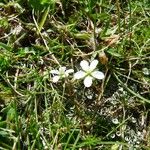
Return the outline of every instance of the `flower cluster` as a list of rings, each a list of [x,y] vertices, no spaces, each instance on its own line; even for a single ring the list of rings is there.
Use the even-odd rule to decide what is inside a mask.
[[[74,79],[76,80],[80,79],[84,79],[84,83],[85,87],[90,87],[92,84],[92,82],[94,78],[99,79],[103,79],[104,77],[104,73],[100,71],[99,72],[96,68],[98,64],[98,60],[93,60],[90,64],[88,61],[84,60],[80,62],[81,70],[75,73],[74,75]],[[55,83],[59,81],[59,79],[66,78],[70,75],[69,74],[74,72],[74,70],[72,69],[68,69],[67,71],[66,67],[60,67],[59,70],[51,70],[50,73],[52,73],[54,75],[52,79],[53,82]]]

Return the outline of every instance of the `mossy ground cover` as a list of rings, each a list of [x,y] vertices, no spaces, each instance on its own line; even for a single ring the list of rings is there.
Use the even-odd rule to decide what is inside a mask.
[[[150,4],[149,0],[48,0],[16,0],[12,1],[6,0],[1,0],[0,3],[0,149],[5,150],[91,150],[150,150]],[[93,79],[92,85],[86,88],[83,80],[74,80],[74,74],[81,69],[80,63],[84,60],[91,62],[96,59],[98,62],[96,69],[104,73],[104,79],[100,80]],[[74,72],[60,76],[59,82],[53,82],[54,76],[51,72],[65,66],[68,70],[73,68]]]

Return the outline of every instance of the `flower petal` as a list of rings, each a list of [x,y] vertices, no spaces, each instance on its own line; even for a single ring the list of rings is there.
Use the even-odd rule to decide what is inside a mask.
[[[60,78],[60,76],[55,76],[53,77],[53,81],[54,83],[58,82],[58,81]]]
[[[55,74],[59,74],[59,71],[57,70],[51,70],[50,73]]]
[[[73,73],[75,71],[73,69],[70,69],[66,70],[65,74],[68,76],[69,73]]]
[[[87,76],[84,80],[84,83],[85,87],[90,87],[92,84],[92,77],[91,76]]]
[[[104,73],[99,71],[95,71],[91,73],[92,76],[97,79],[103,79],[104,77]]]
[[[80,64],[81,68],[85,71],[88,71],[89,69],[89,65],[88,61],[84,60],[80,62]]]
[[[59,70],[59,72],[65,72],[66,71],[66,67],[60,67]]]
[[[79,71],[74,74],[74,79],[78,79],[82,78],[86,76],[86,73],[83,71]]]
[[[95,69],[98,63],[98,60],[93,60],[90,65],[90,69],[91,71]]]

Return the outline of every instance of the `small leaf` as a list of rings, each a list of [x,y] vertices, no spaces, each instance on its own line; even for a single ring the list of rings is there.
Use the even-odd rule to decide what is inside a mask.
[[[1,42],[0,43],[0,48],[3,48],[4,50],[11,51],[11,47],[10,47],[7,45]]]
[[[118,150],[119,146],[117,143],[113,145],[112,144],[111,150]]]
[[[109,49],[107,52],[113,56],[122,58],[122,55],[117,52],[113,49]]]
[[[91,35],[87,33],[76,33],[78,34],[74,34],[74,36],[76,39],[80,39],[87,40],[89,39]]]
[[[0,124],[0,128],[4,127],[6,125],[6,121],[1,121]]]
[[[15,109],[14,108],[10,108],[10,109],[7,113],[7,118],[10,122],[11,121],[15,119]]]

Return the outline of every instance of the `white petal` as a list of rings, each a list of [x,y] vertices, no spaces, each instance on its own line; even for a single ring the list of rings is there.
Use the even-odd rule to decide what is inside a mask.
[[[92,84],[92,77],[88,76],[84,79],[84,83],[85,87],[90,87]]]
[[[85,77],[86,73],[83,71],[79,71],[74,74],[74,79],[79,79]]]
[[[72,69],[67,69],[69,70],[66,70],[65,74],[69,75],[67,74],[72,73],[75,71]]]
[[[60,78],[60,76],[55,76],[53,77],[53,81],[54,83],[58,82],[58,81]]]
[[[91,73],[92,76],[97,79],[103,79],[104,77],[104,73],[99,71],[95,71]]]
[[[59,74],[59,71],[57,70],[51,70],[50,73],[55,74]]]
[[[81,68],[85,71],[88,71],[89,69],[89,63],[85,60],[81,61],[80,64]]]
[[[93,60],[90,65],[90,69],[91,71],[95,69],[98,63],[98,60]]]
[[[61,72],[65,72],[66,68],[67,67],[60,67],[59,70]]]

